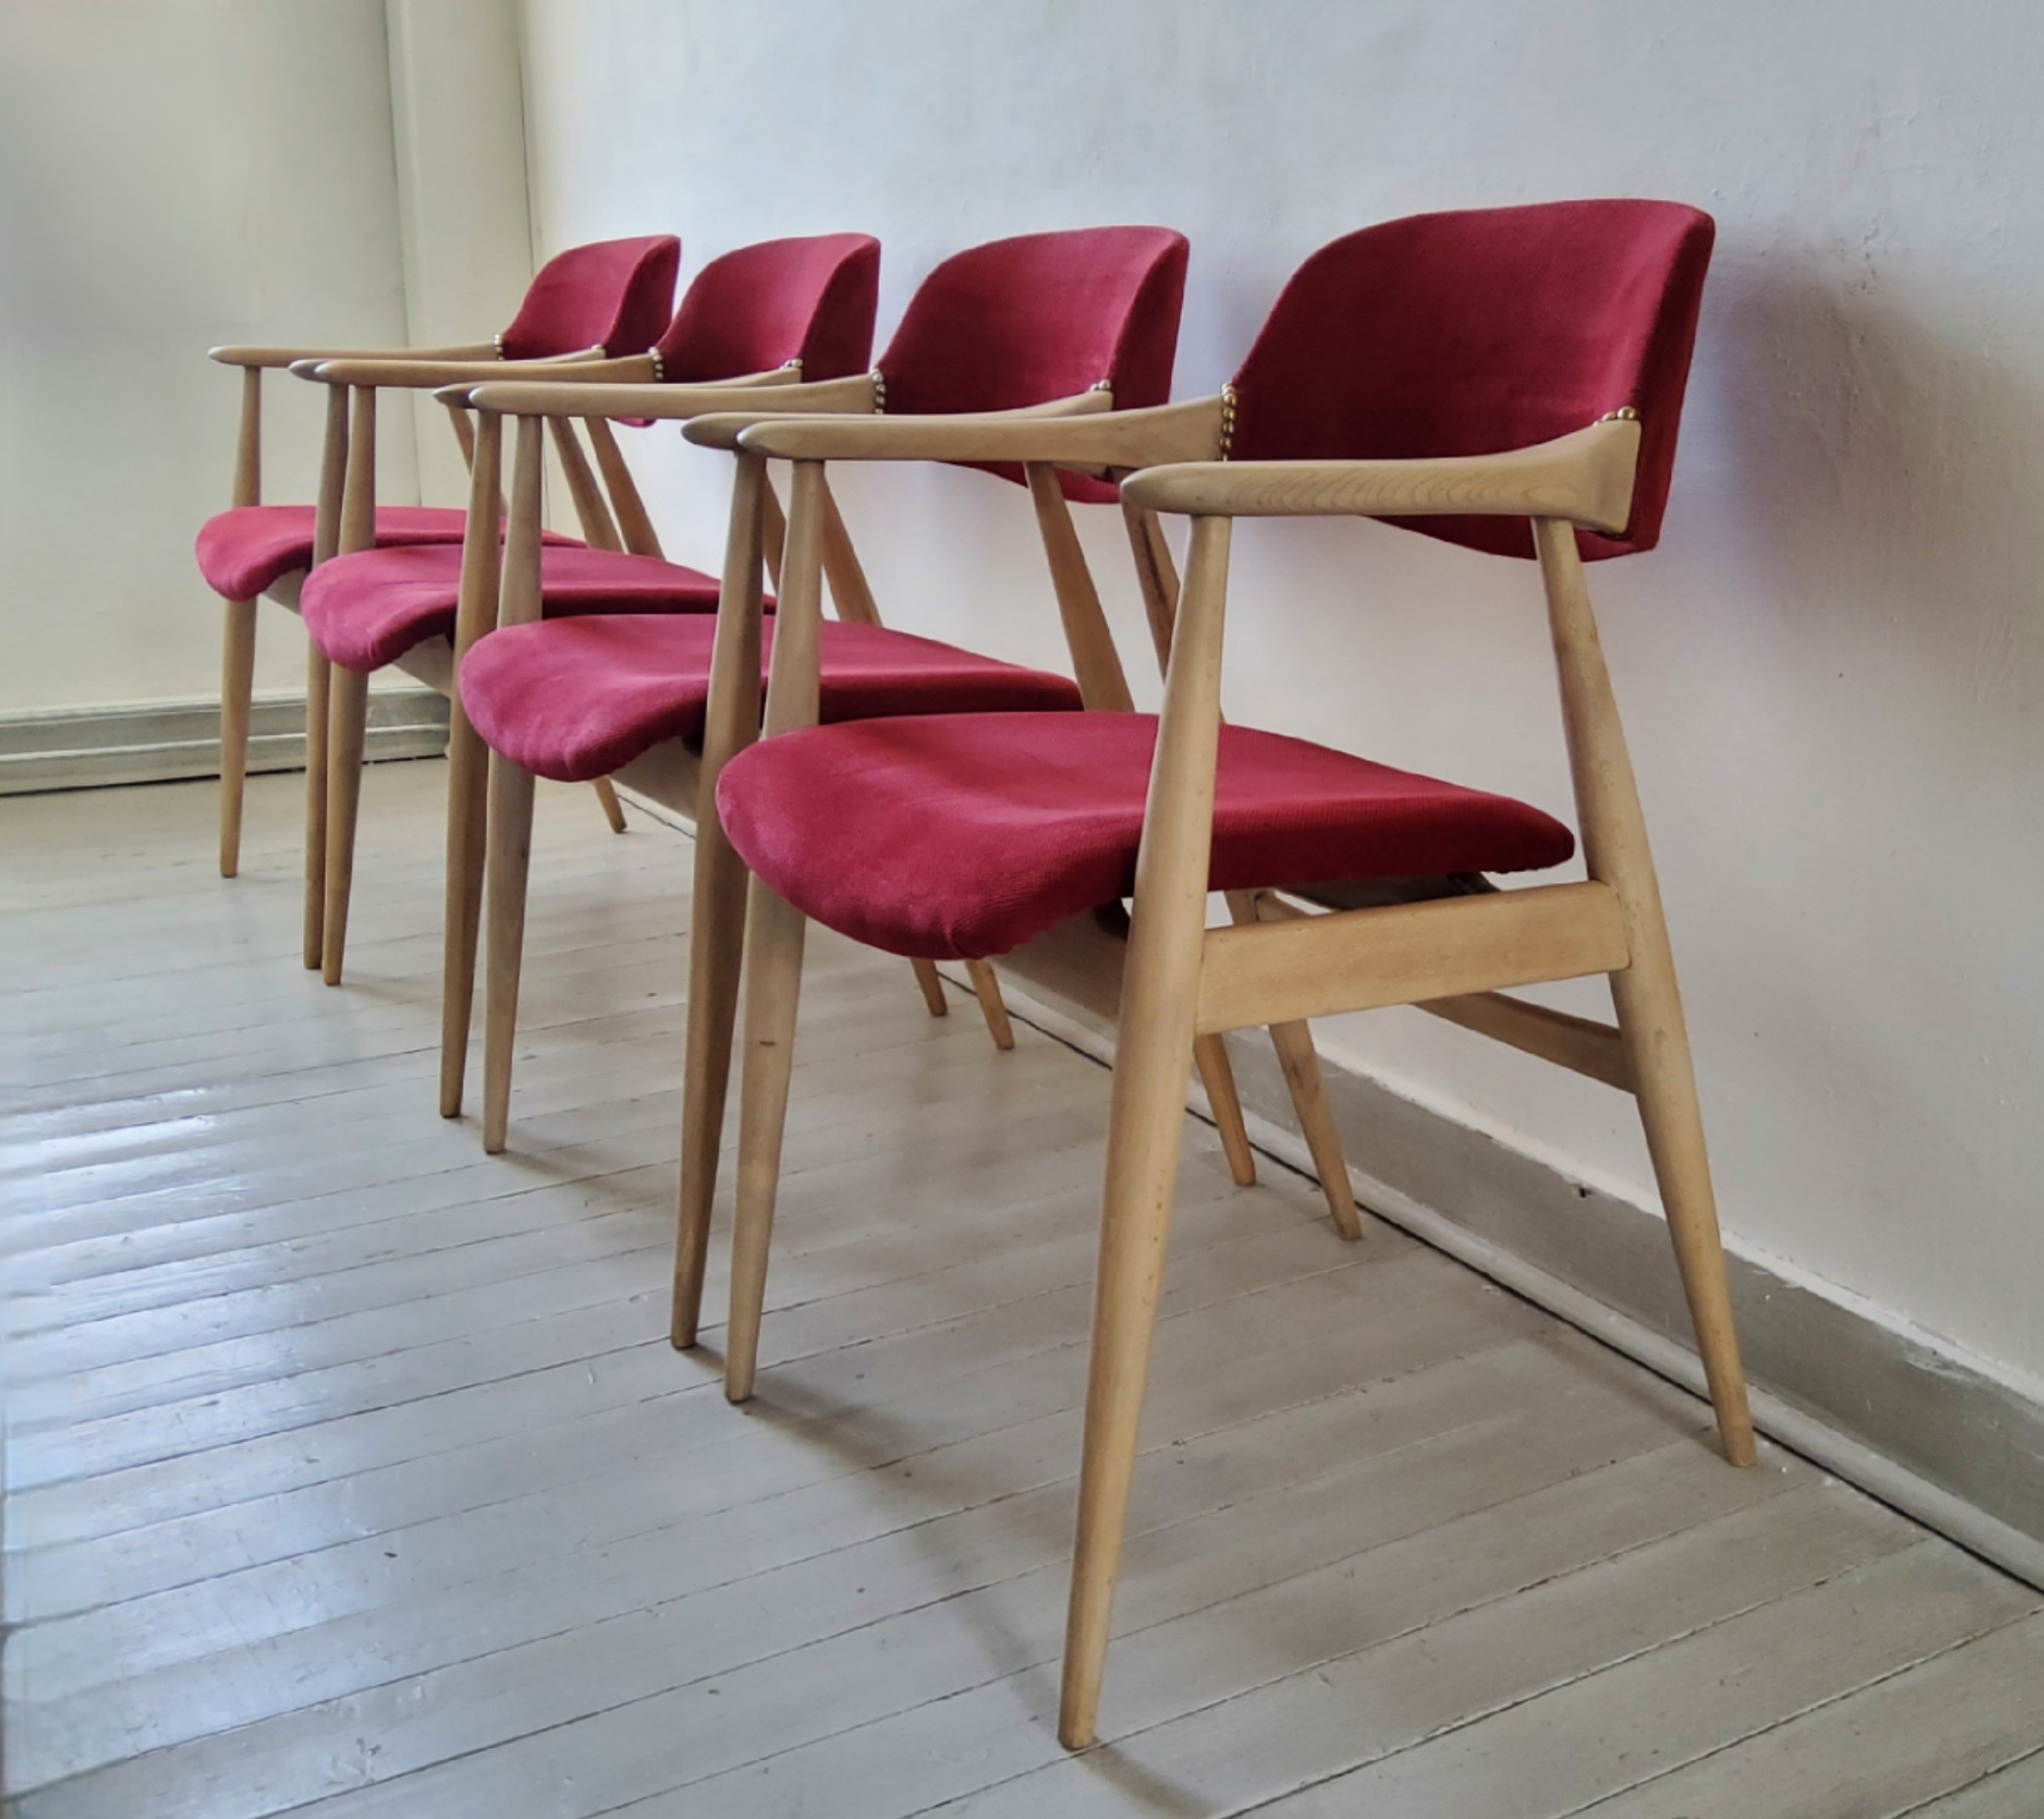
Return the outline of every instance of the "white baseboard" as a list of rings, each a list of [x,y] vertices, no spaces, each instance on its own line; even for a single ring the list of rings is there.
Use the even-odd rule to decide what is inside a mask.
[[[218,703],[204,700],[0,716],[0,795],[213,777],[219,774]],[[367,761],[434,756],[446,750],[449,703],[431,689],[408,687],[371,693],[365,754]],[[252,707],[248,764],[250,774],[303,769],[305,761],[305,706],[303,696],[259,697]]]
[[[2044,1407],[2008,1382],[1735,1254],[1728,1265],[1757,1424],[1773,1439],[2029,1583],[2044,1589]],[[1324,1066],[1357,1199],[1370,1210],[1683,1387],[1701,1394],[1703,1382],[1662,1219],[1333,1063]],[[1313,1168],[1268,1041],[1253,1033],[1227,1038],[1252,1138],[1259,1149],[1309,1174]],[[1111,1033],[1096,1021],[1039,998],[1006,973],[1001,980],[1014,1014],[1105,1062],[1112,1058]],[[943,970],[966,990],[959,969]]]

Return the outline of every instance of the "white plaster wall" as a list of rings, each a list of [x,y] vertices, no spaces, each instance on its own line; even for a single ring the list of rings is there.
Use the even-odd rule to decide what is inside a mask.
[[[860,227],[885,240],[883,335],[917,278],[945,250],[1014,230],[1125,220],[1178,224],[1194,242],[1178,394],[1224,380],[1287,271],[1314,246],[1358,224],[1416,210],[1618,192],[1677,197],[1712,210],[1720,227],[1672,509],[1660,551],[1599,570],[1596,583],[1683,964],[1731,1241],[2010,1375],[2044,1374],[2044,966],[2036,934],[2044,885],[2044,557],[2036,523],[2044,459],[2044,29],[2032,0],[866,0],[852,8],[795,0],[524,0],[529,165],[543,245],[673,221],[688,261],[771,233]],[[1569,800],[1533,573],[1370,525],[1244,526],[1239,531],[1227,693],[1230,714],[1527,797],[1566,816]],[[893,620],[1055,662],[1054,625],[1022,494],[977,474],[864,471],[842,479],[847,512]],[[1341,1056],[1604,1184],[1651,1197],[1629,1101],[1404,1011],[1327,1029]],[[722,540],[723,472],[662,429],[635,445],[677,554],[713,565]],[[1117,521],[1095,507],[1084,531],[1131,654],[1143,651]],[[1588,986],[1554,1000],[1599,1010]]]
[[[200,523],[229,500],[239,375],[204,359],[207,345],[224,342],[403,342],[405,333],[382,0],[316,0],[284,7],[253,0],[165,5],[147,0],[31,0],[0,10],[0,608],[7,630],[0,712],[209,696],[218,690],[219,609],[197,573],[190,548]],[[312,498],[322,406],[313,388],[281,374],[266,379],[265,497],[281,501]],[[259,638],[259,690],[302,690],[302,635],[283,613],[270,611]],[[415,497],[408,434],[382,451],[392,497]]]

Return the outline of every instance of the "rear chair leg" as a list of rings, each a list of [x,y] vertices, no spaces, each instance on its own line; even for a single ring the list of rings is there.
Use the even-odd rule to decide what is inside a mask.
[[[1232,1067],[1222,1036],[1208,1035],[1195,1038],[1193,1051],[1231,1176],[1236,1186],[1252,1186],[1257,1179],[1254,1152],[1250,1144]]]
[[[593,781],[593,789],[613,834],[622,834],[626,832],[626,821],[621,803],[609,779],[600,778]]]
[[[1632,967],[1611,976],[1618,1021],[1634,1070],[1639,1106],[1726,1458],[1737,1467],[1755,1464],[1757,1449],[1735,1327],[1686,1024],[1663,922],[1657,914],[1637,920]]]
[[[1339,1235],[1351,1241],[1361,1238],[1362,1226],[1340,1140],[1326,1095],[1323,1077],[1308,1022],[1269,1026],[1269,1033],[1329,1209]],[[1228,893],[1227,902],[1232,920],[1240,925],[1263,919],[1255,892]]]
[[[255,653],[257,601],[225,600],[220,731],[219,868],[221,877],[231,878],[237,875],[242,823]]]
[[[941,978],[934,964],[926,960],[914,960],[910,963],[930,1016],[940,1018],[948,1015],[949,1006]]]
[[[498,1154],[506,1147],[533,810],[534,780],[528,772],[493,752],[488,769],[486,1002],[485,1023],[483,1145],[486,1154]]]
[[[330,987],[341,982],[366,732],[368,675],[337,664],[333,668],[328,730],[328,807],[323,924],[323,978]]]
[[[964,964],[990,1035],[998,1050],[1011,1051],[1016,1043],[998,979],[993,967],[985,961],[971,961]]]
[[[746,1015],[738,1164],[724,1383],[727,1400],[741,1404],[753,1394],[773,1222],[776,1201],[800,991],[806,918],[756,878],[752,882],[746,935]]]

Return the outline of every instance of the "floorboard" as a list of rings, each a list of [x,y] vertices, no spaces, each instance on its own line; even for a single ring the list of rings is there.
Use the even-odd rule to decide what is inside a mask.
[[[1053,1734],[1107,1087],[1095,1065],[1027,1026],[997,1055],[967,998],[933,1021],[900,963],[813,936],[757,1401],[733,1411],[717,1389],[726,1204],[719,1203],[703,1348],[679,1356],[664,1342],[688,912],[688,842],[641,815],[616,839],[582,790],[541,792],[511,1150],[483,1158],[473,1120],[435,1116],[441,763],[370,769],[346,986],[330,991],[297,964],[299,779],[251,779],[243,878],[213,875],[211,787],[186,784],[0,802],[7,1115],[0,1260],[7,1273],[5,1785],[15,1819],[416,1815],[1356,1815],[2031,1819],[2044,1808],[2044,1618],[2037,1596],[1775,1448],[1749,1474],[1721,1465],[1703,1406],[1390,1227],[1340,1244],[1312,1186],[1266,1159],[1257,1189],[1232,1187],[1210,1129],[1192,1121],[1098,1749],[1070,1758]]]

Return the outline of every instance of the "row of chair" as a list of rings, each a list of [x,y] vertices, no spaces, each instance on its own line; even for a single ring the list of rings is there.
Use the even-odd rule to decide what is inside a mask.
[[[1649,548],[1658,540],[1712,230],[1707,217],[1674,204],[1612,200],[1436,215],[1365,228],[1317,252],[1289,282],[1231,382],[1215,396],[1168,404],[1189,249],[1175,232],[1130,227],[1031,235],[961,252],[927,277],[871,366],[880,247],[854,234],[765,243],[707,265],[666,324],[680,249],[670,238],[588,246],[553,261],[494,344],[386,355],[278,348],[216,349],[246,372],[236,505],[201,533],[201,568],[226,602],[221,871],[236,869],[255,597],[297,607],[311,636],[305,963],[342,974],[369,674],[397,662],[452,698],[440,1111],[460,1113],[486,900],[484,1147],[505,1144],[535,779],[627,784],[688,816],[697,830],[672,1340],[695,1344],[742,978],[745,1010],[725,1389],[738,1402],[753,1389],[808,919],[914,963],[933,1013],[945,1005],[936,962],[962,963],[996,1041],[1011,1039],[994,966],[1114,1021],[1116,1048],[1060,1735],[1075,1749],[1092,1741],[1190,1075],[1197,1065],[1237,1181],[1255,1174],[1223,1035],[1268,1028],[1339,1233],[1361,1231],[1308,1028],[1313,1016],[1408,1003],[1637,1096],[1727,1458],[1755,1457],[1683,1015],[1642,819],[1590,605],[1583,564]],[[1487,553],[1537,560],[1552,633],[1586,877],[1501,891],[1491,874],[1547,871],[1575,856],[1576,835],[1537,808],[1221,719],[1218,697],[1235,517],[1370,516]],[[1068,678],[884,628],[827,476],[835,461],[963,463],[1027,488],[1072,663]],[[667,419],[734,460],[728,538],[719,577],[667,562],[610,426]],[[377,395],[390,388],[433,389],[454,419],[471,476],[465,514],[378,507],[373,490]],[[1139,715],[1073,523],[1073,503],[1120,508],[1165,686],[1161,715]],[[258,504],[259,375],[280,365],[329,388],[319,505]],[[1509,994],[1511,986],[1606,973],[1617,1022],[1570,1017]],[[541,526],[545,440],[558,454],[582,538]],[[1192,521],[1182,585],[1162,520]],[[792,468],[785,514],[769,477],[770,462]]]

